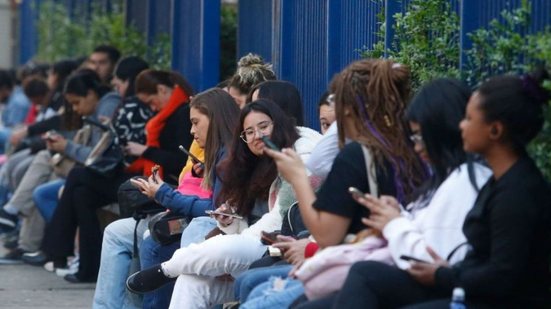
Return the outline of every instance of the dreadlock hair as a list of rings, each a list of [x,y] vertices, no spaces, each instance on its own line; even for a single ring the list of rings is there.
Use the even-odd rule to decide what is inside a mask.
[[[397,199],[403,203],[408,202],[415,187],[424,181],[425,170],[420,160],[413,151],[412,143],[407,138],[409,129],[404,117],[405,109],[410,96],[410,76],[408,67],[387,60],[379,59],[366,59],[354,62],[345,68],[331,83],[331,89],[335,97],[335,109],[338,128],[339,148],[344,146],[345,136],[362,144],[369,148],[377,165],[381,167],[384,173],[390,172],[384,168],[389,163],[391,167],[397,191]],[[346,132],[345,122],[357,132],[357,136],[349,136],[351,132]]]

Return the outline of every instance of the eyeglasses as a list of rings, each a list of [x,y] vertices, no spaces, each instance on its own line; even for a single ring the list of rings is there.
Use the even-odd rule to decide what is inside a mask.
[[[271,121],[262,121],[255,126],[257,127],[252,127],[248,128],[241,132],[240,137],[245,143],[251,143],[255,138],[256,133],[258,132],[260,133],[259,137],[265,136],[271,134],[273,127],[273,122]]]
[[[409,138],[414,144],[423,144],[423,139],[421,134],[420,133],[417,133],[410,135]]]

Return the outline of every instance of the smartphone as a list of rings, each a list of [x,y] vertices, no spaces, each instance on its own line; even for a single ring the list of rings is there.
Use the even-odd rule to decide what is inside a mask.
[[[153,176],[153,181],[157,184],[158,184],[157,177],[158,171],[160,168],[160,166],[159,165],[155,165],[151,168],[151,172]]]
[[[58,134],[55,130],[49,130],[51,131],[47,131],[44,137],[45,140],[46,138],[46,140],[51,142],[55,141],[54,135],[55,136],[59,135]]]
[[[226,213],[214,210],[206,210],[205,213],[207,213],[209,215],[220,215],[227,216],[238,219],[243,219],[243,217],[236,214]]]
[[[278,152],[281,151],[267,136],[262,136],[261,139],[267,147],[271,149],[271,150],[278,151]]]
[[[277,235],[281,234],[277,232],[273,232],[269,233],[264,231],[261,231],[261,243],[265,245],[271,245],[276,242],[277,242]]]
[[[203,164],[204,166],[204,162],[201,161],[195,156],[186,149],[181,145],[180,144],[179,148],[182,152],[186,153],[192,160],[193,162]]]
[[[401,259],[405,261],[412,262],[416,262],[420,263],[431,264],[430,262],[416,258],[411,256],[405,255],[401,255],[400,258]]]
[[[354,187],[349,187],[348,191],[355,199],[364,198],[365,194],[365,193]]]

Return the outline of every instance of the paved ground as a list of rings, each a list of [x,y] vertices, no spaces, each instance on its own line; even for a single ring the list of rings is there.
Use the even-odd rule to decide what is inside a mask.
[[[43,268],[21,264],[19,265],[0,265],[0,308],[37,309],[91,308],[95,284],[73,284],[69,283],[52,273],[47,272]],[[0,239],[0,255],[4,255],[5,252]]]

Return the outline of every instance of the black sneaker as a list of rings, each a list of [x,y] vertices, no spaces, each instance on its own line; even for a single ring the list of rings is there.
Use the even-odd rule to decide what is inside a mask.
[[[15,229],[17,225],[18,220],[18,216],[7,213],[3,208],[0,208],[0,229],[4,232],[8,232]]]
[[[24,253],[26,253],[27,252],[19,248],[15,248],[17,249],[12,250],[9,252],[4,256],[0,258],[0,265],[13,264],[21,264],[22,262],[22,257]]]
[[[44,265],[47,261],[47,257],[46,254],[39,250],[40,251],[31,252],[23,254],[22,259],[22,261],[28,264],[36,266],[40,266]]]
[[[8,237],[4,242],[3,246],[7,249],[12,250],[18,247],[19,238],[17,237]]]
[[[138,294],[142,294],[150,292],[155,290],[167,284],[176,280],[176,278],[170,278],[166,276],[163,272],[160,263],[159,265],[137,272],[132,275],[127,279],[126,284],[127,289],[132,292]]]

